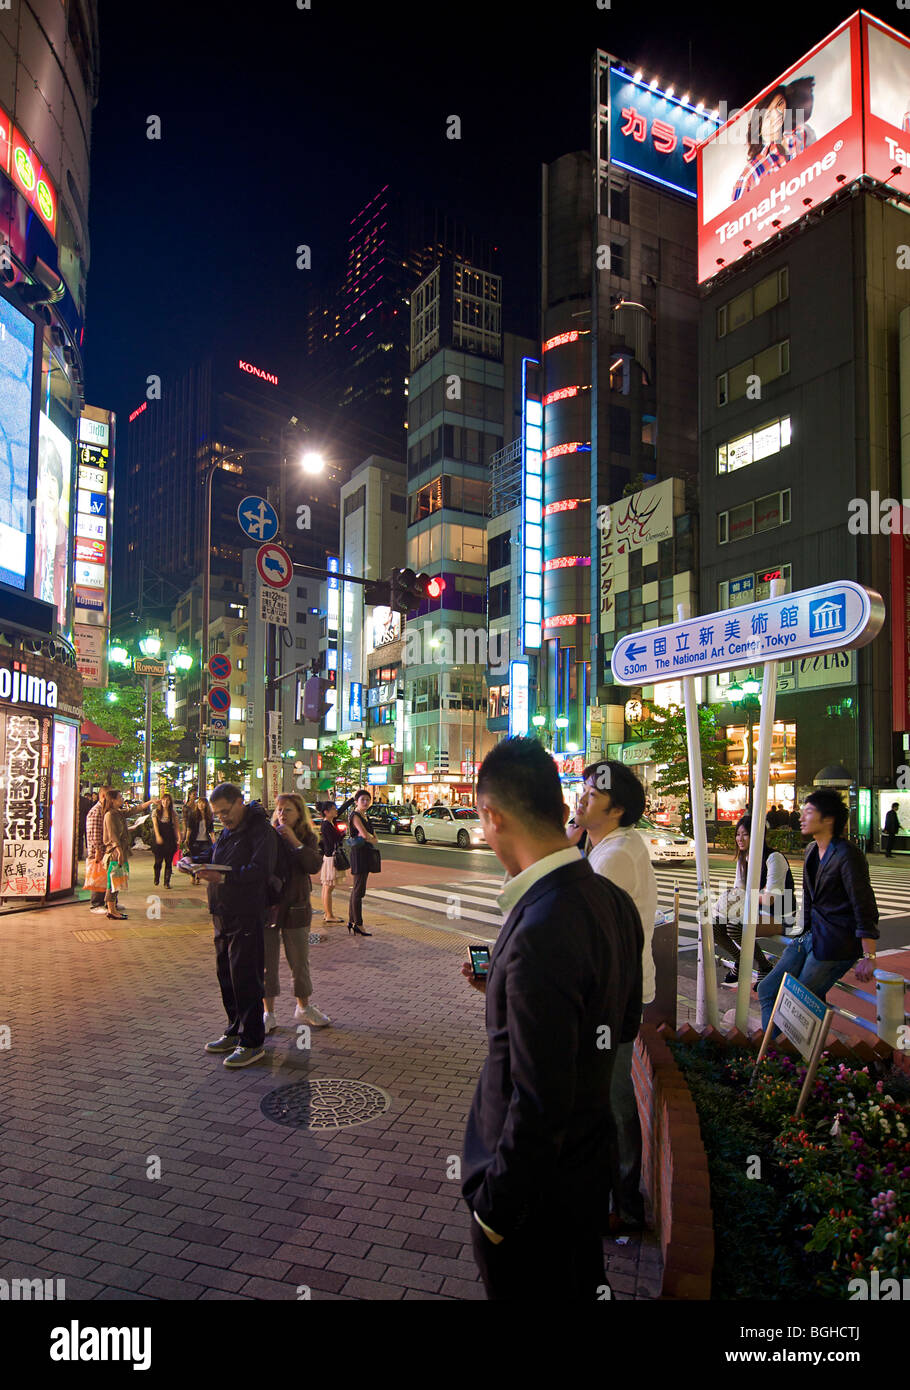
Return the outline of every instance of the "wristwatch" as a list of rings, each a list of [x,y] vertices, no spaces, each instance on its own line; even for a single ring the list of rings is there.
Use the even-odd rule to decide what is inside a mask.
[[[863,960],[876,960],[876,952],[869,953],[864,951],[863,956]]]

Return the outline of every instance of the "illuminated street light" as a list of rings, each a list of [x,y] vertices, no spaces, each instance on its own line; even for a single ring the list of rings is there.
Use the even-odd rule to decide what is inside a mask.
[[[160,638],[155,634],[149,634],[139,640],[139,647],[143,655],[148,658],[153,659],[158,657],[160,653],[162,644]]]
[[[532,724],[539,728],[545,726],[546,722],[546,716],[541,714],[532,715]]]
[[[323,455],[315,451],[308,451],[301,456],[301,465],[305,473],[312,475],[316,475],[322,473],[325,467],[325,460]]]
[[[567,716],[560,716],[555,719],[555,725],[557,728],[564,729],[569,726],[569,720]]]
[[[125,666],[130,666],[131,660],[128,651],[122,646],[118,644],[110,648],[109,655],[111,661],[118,665]]]

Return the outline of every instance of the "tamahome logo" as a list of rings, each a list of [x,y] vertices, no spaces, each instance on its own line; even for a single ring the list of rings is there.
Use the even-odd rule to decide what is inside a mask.
[[[792,197],[800,190],[834,166],[843,142],[839,141],[821,158],[809,163],[798,175],[789,179],[782,179],[779,184],[768,190],[767,195],[736,220],[722,223],[714,230],[722,245],[729,239],[766,216],[778,206],[782,211],[786,199]]]
[[[58,690],[56,682],[28,674],[22,663],[14,662],[12,669],[0,666],[0,699],[13,704],[24,703],[55,709],[58,705]]]
[[[50,1358],[55,1361],[119,1361],[132,1362],[134,1370],[148,1370],[151,1363],[151,1328],[81,1327],[75,1319],[68,1327],[58,1326],[51,1330]]]
[[[240,359],[238,363],[239,368],[256,377],[272,384],[278,385],[278,380],[277,375],[264,371],[252,364]]]

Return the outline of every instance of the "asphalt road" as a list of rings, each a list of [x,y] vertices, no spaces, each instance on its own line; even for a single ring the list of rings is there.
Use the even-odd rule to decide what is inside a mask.
[[[429,844],[417,845],[411,834],[390,835],[380,833],[379,838],[384,859],[396,860],[416,865],[426,865],[450,869],[453,875],[465,870],[491,874],[502,874],[502,868],[492,851],[486,846],[475,849],[463,850],[455,845]]]

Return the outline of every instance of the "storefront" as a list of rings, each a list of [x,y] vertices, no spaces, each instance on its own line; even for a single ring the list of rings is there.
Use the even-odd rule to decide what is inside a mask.
[[[796,722],[776,720],[773,729],[768,798],[768,808],[775,805],[789,814],[798,806],[796,798]],[[717,792],[717,817],[719,821],[734,822],[746,813],[749,800],[749,726],[745,724],[729,724],[722,730],[729,742],[726,761],[733,770],[736,780],[735,787]],[[753,774],[757,763],[759,730],[757,719],[752,726],[752,741],[751,763]]]
[[[405,776],[404,800],[416,802],[419,811],[423,811],[440,801],[451,806],[474,806],[473,784],[469,781],[464,781],[460,774],[431,774],[426,769],[426,765],[422,765],[424,769]]]
[[[71,894],[76,880],[79,731],[82,709],[82,680],[77,670],[75,650],[61,638],[30,639],[4,631],[7,646],[0,648],[0,829],[0,912],[26,900],[45,901]]]

